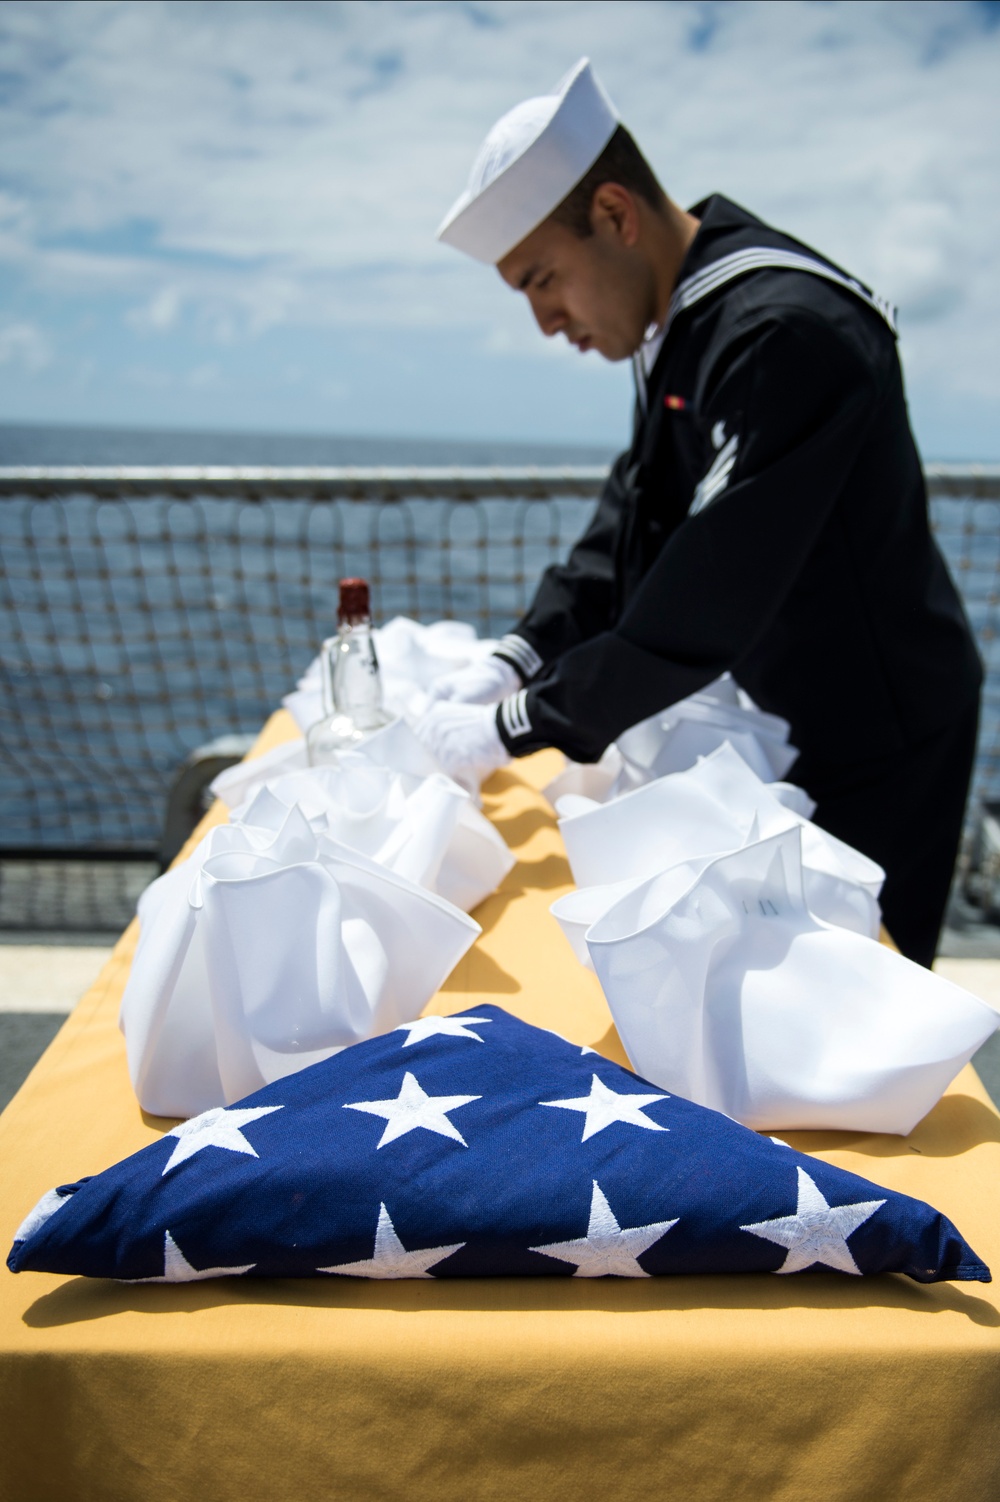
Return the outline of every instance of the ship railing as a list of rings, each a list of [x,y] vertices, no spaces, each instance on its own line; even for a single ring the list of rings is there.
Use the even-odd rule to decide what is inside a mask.
[[[163,820],[169,789],[190,755],[211,742],[222,762],[236,753],[303,671],[334,623],[338,579],[351,574],[370,579],[376,616],[468,620],[482,635],[501,635],[523,612],[543,568],[564,555],[585,524],[606,477],[605,468],[17,468],[0,469],[0,926],[74,926],[44,881],[28,878],[28,864],[103,861],[127,905],[133,900],[126,860],[153,863],[163,854]],[[988,669],[975,793],[978,807],[1000,797],[1000,466],[951,464],[926,467],[932,522],[969,612]]]

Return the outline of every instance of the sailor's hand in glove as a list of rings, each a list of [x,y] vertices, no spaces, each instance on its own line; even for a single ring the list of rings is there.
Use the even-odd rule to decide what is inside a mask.
[[[416,734],[436,759],[445,773],[473,793],[477,794],[481,783],[495,770],[507,764],[510,758],[500,739],[496,724],[496,712],[492,705],[478,705],[444,701],[432,704],[416,726]]]
[[[478,662],[439,677],[426,691],[431,702],[444,701],[475,705],[492,705],[522,688],[521,679],[512,665],[499,656],[491,655]]]

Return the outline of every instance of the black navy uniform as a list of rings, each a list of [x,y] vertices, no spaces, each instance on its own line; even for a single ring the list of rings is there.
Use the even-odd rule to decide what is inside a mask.
[[[801,755],[791,774],[819,803],[815,820],[886,866],[883,913],[902,950],[929,964],[943,913],[974,756],[981,665],[962,605],[930,533],[922,471],[908,419],[890,309],[836,266],[717,195],[692,210],[701,223],[679,275],[659,352],[640,388],[632,445],[614,464],[591,524],[564,564],[546,570],[530,609],[500,649],[528,685],[497,710],[501,739],[514,756],[552,745],[578,761],[594,761],[625,728],[690,694],[729,669],[763,709],[786,717]]]

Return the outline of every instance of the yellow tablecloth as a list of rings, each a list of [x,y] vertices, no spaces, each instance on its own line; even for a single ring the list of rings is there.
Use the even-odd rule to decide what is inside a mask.
[[[5,1502],[366,1502],[560,1502],[605,1495],[620,1502],[676,1497],[681,1502],[947,1502],[996,1502],[1000,1495],[1000,1300],[995,1285],[917,1285],[900,1276],[856,1280],[833,1274],[596,1281],[552,1280],[374,1283],[233,1279],[169,1289],[6,1272],[0,1276],[0,1498]],[[554,770],[549,752],[494,777],[485,805],[520,860],[501,890],[476,912],[485,933],[430,1006],[448,1012],[489,1000],[626,1062],[596,981],[578,966],[546,909],[571,883],[554,820],[537,790]],[[105,969],[0,1120],[1,1237],[8,1246],[19,1220],[49,1186],[100,1170],[150,1141],[170,1123],[141,1116],[131,1091],[115,1017],[137,933],[131,926]],[[1000,1274],[1000,1120],[970,1067],[908,1139],[831,1133],[795,1134],[793,1145],[938,1206]],[[273,718],[258,750],[292,734],[289,719]]]

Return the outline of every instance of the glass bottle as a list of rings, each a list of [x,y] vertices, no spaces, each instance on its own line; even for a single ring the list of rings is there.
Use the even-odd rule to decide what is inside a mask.
[[[357,745],[373,731],[391,722],[392,718],[383,708],[381,683],[371,624],[369,585],[364,579],[350,578],[340,581],[338,612],[338,635],[323,642],[322,659],[323,717],[309,728],[306,739],[308,761],[311,766],[335,763],[339,752]]]

